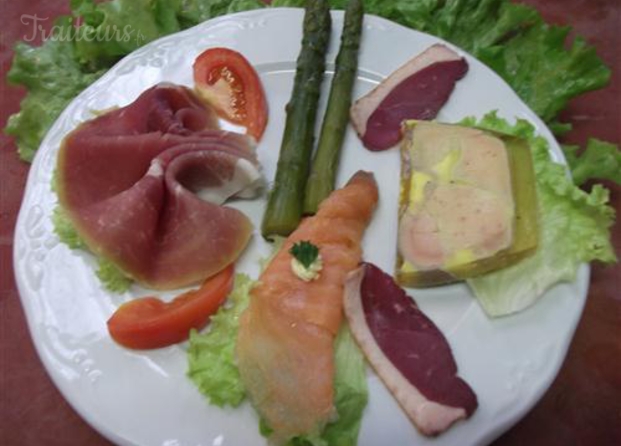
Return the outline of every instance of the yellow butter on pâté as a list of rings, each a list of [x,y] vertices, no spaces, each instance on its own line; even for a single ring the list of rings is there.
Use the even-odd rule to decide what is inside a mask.
[[[512,264],[534,252],[538,243],[538,215],[535,179],[530,149],[526,141],[516,137],[465,126],[424,121],[406,121],[404,125],[404,137],[401,147],[401,179],[396,277],[398,282],[405,286],[421,287],[449,283],[480,275]]]

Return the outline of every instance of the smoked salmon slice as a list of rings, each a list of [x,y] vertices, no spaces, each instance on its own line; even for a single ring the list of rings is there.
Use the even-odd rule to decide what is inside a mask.
[[[325,425],[336,416],[333,402],[334,354],[333,342],[343,319],[343,294],[347,274],[358,267],[362,257],[361,240],[375,208],[378,198],[378,190],[373,174],[360,171],[354,175],[344,187],[335,191],[322,202],[316,215],[305,219],[289,237],[259,278],[257,285],[252,289],[249,306],[241,317],[236,349],[239,371],[252,403],[271,430],[270,443],[281,444],[296,436],[319,434]],[[309,241],[318,247],[323,264],[319,279],[305,283],[292,272],[290,248],[299,241]]]

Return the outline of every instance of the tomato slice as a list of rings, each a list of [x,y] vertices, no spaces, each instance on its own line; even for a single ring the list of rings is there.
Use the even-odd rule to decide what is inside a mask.
[[[190,291],[177,296],[174,300],[168,303],[154,297],[144,297],[122,304],[107,322],[109,333],[115,341],[126,347],[134,349],[149,349],[167,346],[187,339],[191,328],[200,329],[206,325],[210,317],[224,301],[233,287],[234,268],[232,264],[226,269],[206,280],[199,289]]]
[[[198,94],[215,108],[219,116],[235,124],[245,126],[246,133],[254,137],[258,142],[261,138],[267,125],[268,111],[264,90],[256,71],[243,55],[228,48],[217,47],[208,49],[199,55],[196,59],[193,66],[194,81]]]

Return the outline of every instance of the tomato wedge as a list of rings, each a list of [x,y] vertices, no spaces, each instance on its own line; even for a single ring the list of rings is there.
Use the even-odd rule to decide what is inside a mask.
[[[258,142],[261,138],[267,125],[268,111],[264,90],[256,71],[243,55],[228,48],[217,47],[208,49],[199,55],[196,59],[193,66],[193,73],[196,90],[200,96],[215,108],[219,116],[235,124],[245,126],[246,133],[254,137]]]
[[[224,301],[233,287],[234,268],[232,264],[226,269],[206,280],[199,289],[190,291],[177,296],[174,300],[168,303],[154,297],[144,297],[122,304],[107,322],[109,333],[115,341],[124,346],[133,349],[151,349],[171,345],[187,339],[191,328],[200,329],[206,325],[210,317]]]

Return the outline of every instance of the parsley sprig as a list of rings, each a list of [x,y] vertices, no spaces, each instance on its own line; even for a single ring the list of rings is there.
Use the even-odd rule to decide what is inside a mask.
[[[317,258],[319,254],[319,248],[315,245],[308,241],[300,241],[292,246],[289,251],[291,255],[297,259],[305,268],[309,268]]]

